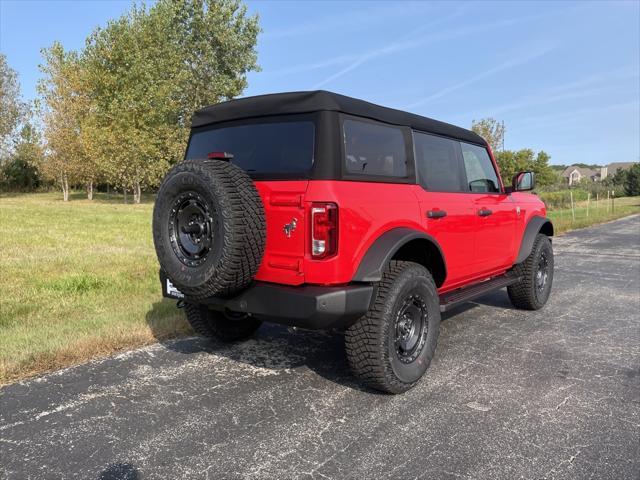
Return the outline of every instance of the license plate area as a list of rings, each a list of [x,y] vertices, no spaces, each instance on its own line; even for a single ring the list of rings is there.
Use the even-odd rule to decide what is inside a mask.
[[[177,299],[184,299],[184,294],[180,290],[176,288],[173,284],[168,278],[164,277],[163,286],[163,296],[170,298]]]

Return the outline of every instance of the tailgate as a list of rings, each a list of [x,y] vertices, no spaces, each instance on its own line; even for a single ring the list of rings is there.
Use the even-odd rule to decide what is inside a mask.
[[[263,201],[265,211],[267,231],[265,254],[255,279],[261,281],[274,282],[292,285],[299,285],[304,283],[304,260],[306,241],[307,222],[304,204],[304,197],[308,184],[307,180],[297,180],[293,181],[255,181],[255,185]]]

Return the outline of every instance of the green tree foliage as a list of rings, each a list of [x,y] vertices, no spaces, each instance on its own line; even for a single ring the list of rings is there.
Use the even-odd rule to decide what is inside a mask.
[[[235,97],[247,86],[246,73],[257,68],[256,42],[259,30],[257,17],[247,15],[246,7],[237,0],[161,0],[152,7],[134,6],[130,12],[93,33],[89,39],[82,59],[91,100],[91,112],[84,125],[87,141],[86,149],[97,161],[109,182],[120,187],[133,190],[135,201],[139,202],[141,188],[157,185],[170,165],[182,156],[188,134],[190,117],[195,109]]]
[[[37,131],[29,124],[25,124],[22,128],[19,136],[15,142],[13,150],[8,160],[3,165],[0,175],[3,185],[10,190],[32,190],[38,187],[40,183],[40,178],[38,172],[37,167],[43,155],[41,142]]]
[[[546,152],[541,151],[536,154],[532,149],[524,149],[517,151],[512,151],[508,150],[495,152],[494,154],[499,167],[504,185],[511,185],[512,179],[517,172],[529,170],[535,172],[537,185],[543,187],[557,182],[558,175],[549,164],[550,157]]]
[[[489,144],[494,152],[496,152],[503,149],[505,130],[504,124],[492,118],[485,118],[487,119],[473,120],[472,123],[471,129],[486,140]]]
[[[45,62],[40,67],[44,77],[38,85],[43,107],[41,111],[46,142],[46,155],[38,168],[44,176],[59,183],[63,193],[63,199],[68,202],[70,185],[83,181],[88,176],[93,176],[95,168],[87,163],[87,155],[84,143],[86,137],[82,122],[89,113],[88,95],[83,88],[83,66],[77,52],[66,52],[60,43],[55,42],[51,47],[42,51]]]
[[[21,99],[20,91],[17,74],[8,64],[5,54],[0,53],[0,154],[6,154],[12,137],[22,118],[25,111],[25,107]]]
[[[494,153],[494,156],[498,164],[504,185],[511,185],[513,176],[520,171],[533,171],[536,175],[536,185],[543,187],[558,182],[559,175],[549,164],[550,157],[546,152],[541,151],[536,154],[532,149],[523,149],[516,151],[506,150],[502,150],[505,132],[504,123],[491,118],[487,118],[479,120],[473,120],[471,129],[487,141]]]
[[[626,170],[626,173],[624,183],[624,188],[626,196],[636,196],[640,195],[640,163],[635,163],[630,169]]]

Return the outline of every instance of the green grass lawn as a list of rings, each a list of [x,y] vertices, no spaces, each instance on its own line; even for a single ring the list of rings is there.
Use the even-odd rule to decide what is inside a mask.
[[[596,203],[595,200],[590,200],[588,209],[586,201],[576,203],[574,206],[574,219],[571,208],[552,210],[548,211],[548,217],[552,220],[556,234],[579,228],[583,228],[587,226],[612,220],[636,213],[640,213],[640,197],[623,197],[614,199],[613,203],[602,200]]]
[[[44,194],[0,195],[0,378],[0,383],[78,362],[88,358],[190,332],[181,312],[176,310],[174,301],[162,301],[157,273],[158,268],[151,237],[151,199],[140,205],[122,204],[122,198],[108,199],[102,194],[91,203],[78,195],[69,203],[62,202],[58,193]]]
[[[122,204],[122,197],[108,197],[99,194],[93,202],[85,200],[82,194],[74,194],[71,202],[63,203],[58,193],[0,195],[0,356],[0,384],[124,349],[191,332],[175,302],[162,300],[157,275],[158,267],[152,243],[151,232],[152,197],[147,197],[142,205]],[[617,199],[613,213],[602,202],[598,208],[592,203],[588,218],[585,204],[580,204],[576,210],[576,221],[572,220],[571,209],[549,212],[558,232],[602,222],[640,211],[640,197]]]

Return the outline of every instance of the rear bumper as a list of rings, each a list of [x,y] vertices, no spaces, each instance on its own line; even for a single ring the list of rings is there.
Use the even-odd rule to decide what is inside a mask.
[[[372,299],[374,287],[369,284],[355,284],[337,287],[313,286],[286,286],[261,282],[257,282],[235,296],[228,298],[211,297],[206,299],[192,300],[172,291],[165,275],[161,270],[160,275],[164,297],[183,300],[190,303],[205,304],[214,309],[223,311],[227,309],[236,312],[245,312],[265,321],[303,328],[316,329],[347,328],[368,311]]]

